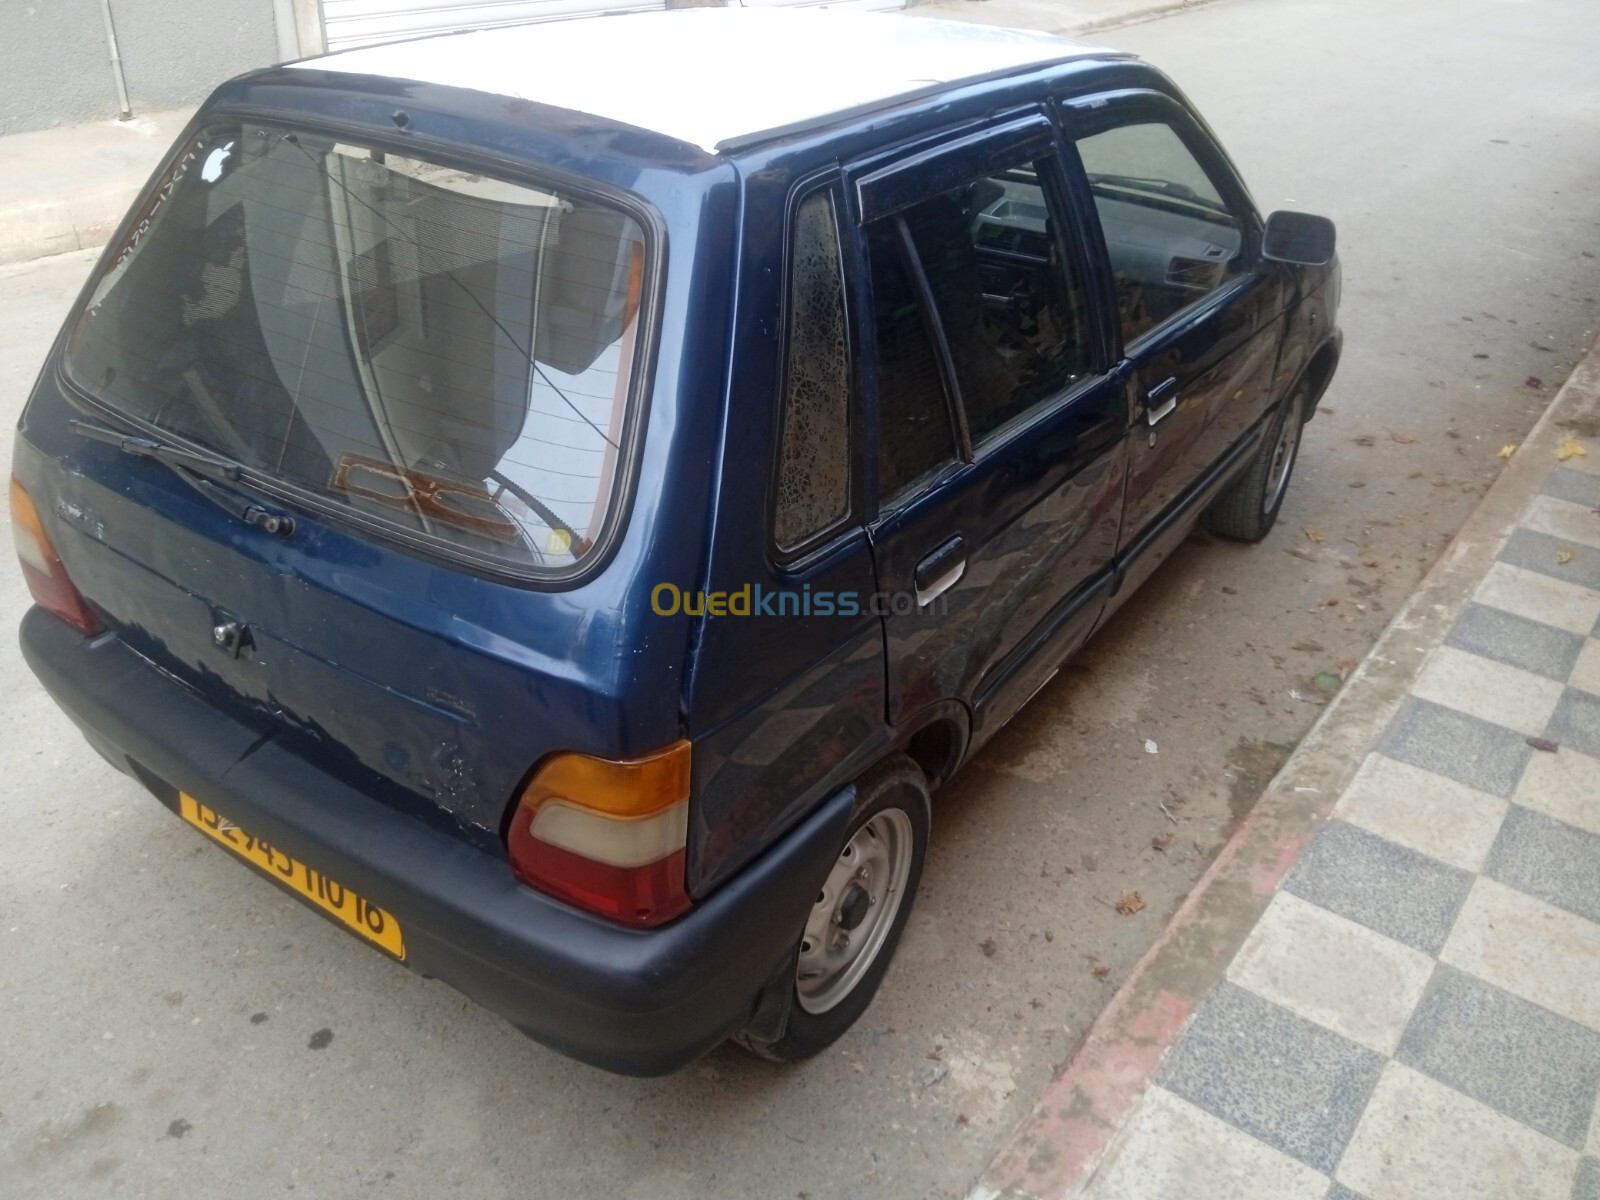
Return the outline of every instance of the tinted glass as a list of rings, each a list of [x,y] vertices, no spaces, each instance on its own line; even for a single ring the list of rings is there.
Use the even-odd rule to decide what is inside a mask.
[[[302,131],[244,123],[207,130],[148,204],[148,218],[97,285],[68,345],[67,366],[75,381],[119,409],[362,514],[512,571],[563,573],[580,564],[612,507],[626,435],[646,249],[642,230],[631,216],[580,194],[523,186]]]
[[[878,450],[878,493],[887,502],[956,459],[956,448],[945,393],[927,322],[904,261],[895,221],[880,221],[869,227],[868,238],[877,346]]]
[[[1085,292],[1064,269],[1047,194],[1038,172],[1050,164],[1028,164],[952,189],[913,206],[904,213],[948,343],[972,439],[978,442],[1010,420],[1067,389],[1091,369],[1091,345]]]
[[[831,192],[816,192],[803,201],[796,216],[790,259],[787,350],[774,537],[779,548],[793,549],[843,519],[849,508],[849,356],[842,271]]]
[[[1115,279],[1124,340],[1129,342],[1220,288],[1241,269],[1242,226],[1201,164],[1175,130],[1163,121],[1123,125],[1080,140],[1077,144],[1093,192]]]

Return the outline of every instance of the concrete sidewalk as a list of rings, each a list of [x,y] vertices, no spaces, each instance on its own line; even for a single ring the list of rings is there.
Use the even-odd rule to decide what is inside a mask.
[[[0,265],[104,245],[190,115],[190,109],[145,115],[126,122],[111,120],[0,137]]]
[[[1581,365],[1444,556],[1274,783],[978,1186],[971,1200],[1073,1197],[1108,1200],[1600,1200],[1600,346]]]
[[[40,257],[103,245],[192,112],[188,109],[137,116],[131,122],[105,121],[0,137],[0,264],[28,261]],[[931,0],[923,4],[912,2],[911,15],[1044,30],[1065,35],[1084,33],[1214,2],[1210,0]]]

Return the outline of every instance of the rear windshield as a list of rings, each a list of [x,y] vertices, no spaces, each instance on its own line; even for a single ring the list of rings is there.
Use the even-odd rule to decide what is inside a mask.
[[[647,240],[638,222],[618,207],[558,188],[527,186],[298,129],[241,123],[209,128],[191,143],[96,287],[69,341],[66,364],[73,381],[109,405],[358,516],[387,523],[408,538],[521,574],[558,575],[578,570],[612,517],[630,442]]]

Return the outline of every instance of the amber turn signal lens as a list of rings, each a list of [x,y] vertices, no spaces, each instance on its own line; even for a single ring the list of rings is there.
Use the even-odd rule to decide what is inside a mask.
[[[627,819],[650,816],[688,798],[691,755],[690,742],[681,740],[648,756],[630,760],[607,760],[574,753],[557,754],[546,761],[529,782],[522,796],[522,806],[538,807],[549,800],[558,800],[607,817]]]

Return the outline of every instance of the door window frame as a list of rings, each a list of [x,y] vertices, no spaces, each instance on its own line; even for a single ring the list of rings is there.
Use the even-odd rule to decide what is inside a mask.
[[[967,468],[1002,452],[1037,424],[1050,419],[1104,379],[1118,359],[1119,333],[1114,309],[1102,296],[1110,284],[1097,217],[1091,221],[1077,192],[1088,193],[1074,145],[1043,106],[1004,115],[964,135],[926,144],[886,164],[877,157],[866,170],[846,175],[855,204],[856,263],[862,267],[857,344],[870,362],[867,409],[870,437],[866,455],[870,480],[869,521],[875,523],[888,513],[901,511]],[[974,442],[941,319],[922,265],[900,216],[905,210],[952,188],[1019,165],[1051,160],[1055,165],[1039,178],[1051,211],[1053,233],[1066,278],[1085,291],[1089,368],[1082,378],[1013,417]],[[902,263],[910,277],[938,364],[945,404],[954,430],[955,462],[904,493],[890,509],[878,487],[878,392],[874,292],[864,267],[867,226],[883,220],[895,220]]]
[[[1089,233],[1089,249],[1097,260],[1102,292],[1101,304],[1110,315],[1117,361],[1128,361],[1148,346],[1188,324],[1204,319],[1262,273],[1261,239],[1264,226],[1257,207],[1239,173],[1208,128],[1192,110],[1165,93],[1145,88],[1126,88],[1087,94],[1054,97],[1051,107],[1070,156],[1062,159],[1068,168],[1075,207],[1083,206]],[[1141,123],[1161,123],[1169,126],[1197,162],[1241,224],[1243,268],[1232,279],[1125,343],[1115,294],[1114,273],[1086,171],[1077,150],[1077,141],[1119,127]]]

